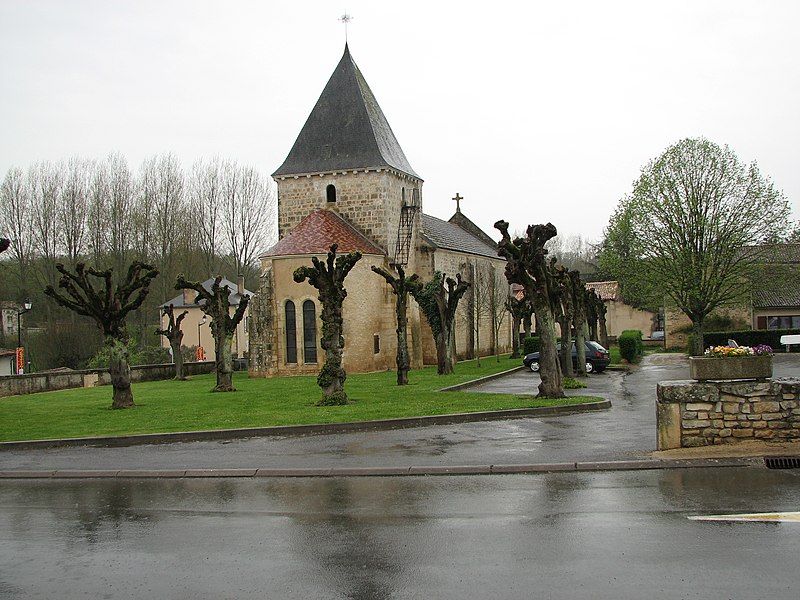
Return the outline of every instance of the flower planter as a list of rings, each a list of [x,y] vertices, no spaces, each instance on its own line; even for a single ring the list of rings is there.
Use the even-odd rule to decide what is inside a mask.
[[[767,379],[773,375],[772,355],[762,355],[760,356],[745,356],[716,358],[690,357],[690,378],[701,381],[720,380]]]

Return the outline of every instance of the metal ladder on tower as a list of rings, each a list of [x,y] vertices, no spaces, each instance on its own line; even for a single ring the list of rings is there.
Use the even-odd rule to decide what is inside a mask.
[[[419,195],[419,189],[415,188],[411,190],[412,194],[411,203],[407,202],[406,197],[405,188],[403,188],[403,192],[401,211],[394,254],[394,258],[391,264],[405,266],[408,264],[413,236],[413,228],[415,217],[420,208]]]

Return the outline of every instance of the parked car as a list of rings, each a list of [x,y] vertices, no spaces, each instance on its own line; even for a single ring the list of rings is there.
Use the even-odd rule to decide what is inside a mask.
[[[595,341],[585,341],[586,357],[586,369],[587,373],[599,373],[606,369],[610,362],[609,352],[605,348]],[[525,356],[522,363],[533,372],[539,372],[539,352],[535,352]],[[573,341],[572,350],[572,355],[573,367],[577,370],[577,350]],[[560,351],[560,342],[557,349]]]

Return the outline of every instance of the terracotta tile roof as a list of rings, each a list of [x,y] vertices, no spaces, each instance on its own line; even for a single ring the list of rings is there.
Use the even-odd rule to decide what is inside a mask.
[[[338,251],[344,253],[352,251],[359,251],[365,254],[372,254],[385,255],[384,251],[378,246],[356,230],[353,226],[336,213],[325,209],[318,209],[307,216],[287,235],[264,254],[262,258],[280,256],[319,254],[326,254],[333,243],[338,244]]]
[[[585,286],[589,289],[593,289],[602,300],[621,300],[619,281],[604,281],[602,282],[587,282]]]

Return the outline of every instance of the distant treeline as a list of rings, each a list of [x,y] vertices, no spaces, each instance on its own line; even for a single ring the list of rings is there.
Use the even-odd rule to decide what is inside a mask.
[[[31,299],[35,308],[25,316],[25,325],[46,333],[46,345],[75,345],[87,347],[39,350],[38,370],[60,366],[81,367],[100,345],[99,336],[79,334],[82,329],[93,327],[56,306],[41,293],[46,285],[57,285],[58,275],[54,266],[60,262],[70,266],[83,261],[101,268],[112,267],[118,273],[136,259],[150,263],[161,271],[145,304],[130,327],[138,329],[141,346],[157,344],[157,338],[148,331],[158,320],[158,305],[179,293],[173,289],[178,272],[196,280],[223,273],[234,281],[237,274],[244,275],[249,286],[256,286],[259,254],[275,242],[277,205],[272,182],[252,167],[220,159],[200,160],[186,171],[174,156],[167,154],[146,159],[137,171],[132,171],[123,155],[113,154],[101,161],[75,157],[59,162],[38,162],[26,168],[9,168],[0,187],[0,237],[11,239],[11,244],[0,260],[0,300],[17,301]],[[0,339],[0,346],[13,347],[17,341]],[[36,344],[31,335],[29,354],[37,355]]]

